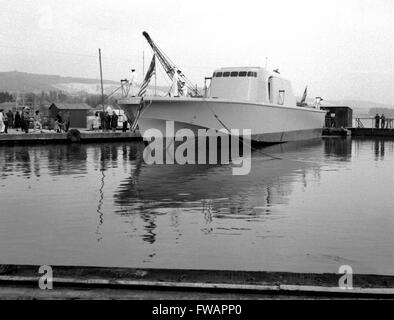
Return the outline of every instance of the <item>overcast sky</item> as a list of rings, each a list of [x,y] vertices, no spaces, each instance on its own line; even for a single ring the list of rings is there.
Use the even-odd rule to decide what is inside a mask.
[[[226,66],[264,66],[268,56],[268,68],[279,68],[282,75],[291,80],[296,94],[301,95],[306,84],[309,88],[309,97],[320,96],[327,99],[347,99],[370,100],[394,105],[394,0],[314,0],[204,1],[133,1],[69,0],[65,1],[45,0],[16,1],[0,0],[0,71],[18,70],[28,72],[97,78],[99,74],[97,53],[100,46],[103,53],[104,78],[116,81],[129,75],[130,67],[135,67],[142,78],[142,52],[144,52],[147,66],[152,53],[141,33],[147,30],[153,39],[192,81],[202,85],[204,77],[210,75],[215,68]]]

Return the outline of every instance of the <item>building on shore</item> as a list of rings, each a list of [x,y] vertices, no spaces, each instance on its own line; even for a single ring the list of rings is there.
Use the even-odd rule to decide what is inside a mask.
[[[330,127],[339,128],[347,128],[352,127],[353,111],[350,107],[346,106],[321,106],[321,109],[327,111],[325,122],[325,127],[330,128]]]
[[[90,106],[84,103],[73,104],[65,103],[52,103],[49,108],[49,115],[50,119],[54,119],[59,113],[62,118],[70,121],[70,128],[87,128],[87,114],[89,110],[92,110]]]

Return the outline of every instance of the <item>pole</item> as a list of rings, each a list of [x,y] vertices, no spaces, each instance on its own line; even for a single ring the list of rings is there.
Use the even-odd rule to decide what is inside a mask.
[[[101,54],[101,50],[99,47],[99,57],[100,73],[101,89],[101,93],[103,113],[105,113],[104,104],[104,95],[103,86],[102,69],[102,65]],[[101,129],[104,131],[104,128]]]

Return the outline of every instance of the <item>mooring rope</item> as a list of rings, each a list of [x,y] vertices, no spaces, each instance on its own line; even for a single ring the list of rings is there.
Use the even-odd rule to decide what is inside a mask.
[[[249,144],[244,140],[240,141],[242,140],[237,136],[238,140],[244,144],[245,144],[253,150],[258,152],[269,158],[277,160],[282,160],[282,158],[271,155],[263,152],[259,149],[254,148],[251,144]],[[224,123],[214,111],[210,104],[207,100],[204,99],[209,109],[210,109],[214,116],[217,121],[227,130],[230,135],[231,133],[231,131]]]

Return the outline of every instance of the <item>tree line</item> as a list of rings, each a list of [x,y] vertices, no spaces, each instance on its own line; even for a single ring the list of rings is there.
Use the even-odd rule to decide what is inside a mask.
[[[96,107],[98,105],[102,103],[102,98],[100,94],[90,94],[82,92],[76,95],[70,95],[62,91],[53,91],[45,92],[43,91],[39,94],[31,92],[20,94],[13,94],[6,91],[0,93],[0,103],[7,102],[17,102],[20,106],[21,104],[38,106],[53,103],[86,103],[92,107]],[[105,104],[111,104],[116,100],[112,97],[108,99],[107,95],[104,95]]]

